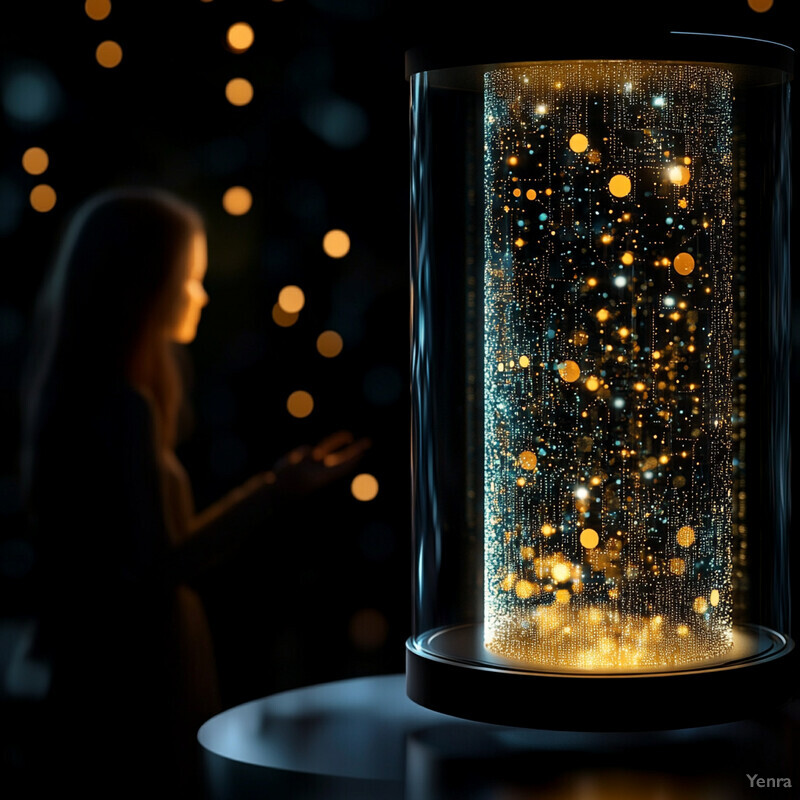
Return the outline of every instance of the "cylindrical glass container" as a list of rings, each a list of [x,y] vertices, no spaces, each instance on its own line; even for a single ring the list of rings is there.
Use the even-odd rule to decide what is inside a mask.
[[[789,82],[792,51],[781,45],[727,37],[672,33],[643,52],[536,60],[462,54],[438,62],[425,53],[410,54],[411,132],[413,502],[415,547],[414,632],[408,644],[408,691],[412,699],[446,713],[519,725],[608,728],[610,720],[570,710],[570,690],[615,691],[617,725],[649,727],[732,717],[782,696],[790,639],[788,553],[789,493]],[[758,691],[741,691],[750,677]]]

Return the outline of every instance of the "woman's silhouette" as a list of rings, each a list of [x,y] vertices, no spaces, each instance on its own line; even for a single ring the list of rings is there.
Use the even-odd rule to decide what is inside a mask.
[[[342,433],[313,448],[300,448],[283,459],[273,471],[259,475],[201,514],[195,513],[188,479],[174,452],[178,414],[182,397],[173,344],[192,342],[207,297],[202,282],[207,267],[204,224],[197,212],[171,195],[155,190],[119,190],[95,196],[75,215],[40,295],[24,396],[23,483],[39,560],[41,652],[52,664],[50,757],[56,757],[61,769],[110,792],[151,787],[155,779],[185,786],[192,767],[196,728],[219,708],[212,647],[202,602],[191,586],[194,579],[267,519],[287,493],[309,490],[347,471],[367,444]]]

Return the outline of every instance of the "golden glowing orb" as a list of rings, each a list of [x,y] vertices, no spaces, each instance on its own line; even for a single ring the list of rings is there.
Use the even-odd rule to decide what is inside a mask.
[[[696,613],[701,614],[705,612],[708,608],[708,604],[704,597],[696,597],[693,602],[693,608]]]
[[[282,288],[278,297],[278,303],[285,312],[290,314],[299,312],[304,307],[305,301],[305,296],[303,291],[297,285],[289,285]]]
[[[577,153],[583,153],[588,147],[588,139],[584,134],[576,133],[569,139],[569,146],[571,150]]]
[[[254,33],[253,28],[247,23],[241,21],[230,26],[227,32],[226,39],[229,48],[232,52],[241,53],[247,50],[254,43]]]
[[[613,196],[620,198],[627,196],[632,191],[632,186],[630,178],[625,175],[618,174],[611,178],[608,185],[609,190]]]
[[[750,9],[758,13],[763,13],[771,9],[773,5],[774,0],[748,0],[748,5]]]
[[[35,175],[39,175],[46,171],[49,165],[49,158],[47,153],[43,148],[37,147],[29,147],[24,153],[22,157],[22,164],[23,168],[28,174]]]
[[[517,596],[524,599],[532,596],[538,588],[535,583],[525,580],[519,580],[514,587]]]
[[[513,196],[517,197],[521,197],[522,192],[520,188],[515,188],[512,192]]]
[[[537,462],[537,457],[532,451],[522,451],[519,456],[519,462],[521,467],[526,470],[531,471],[535,469]]]
[[[594,549],[599,543],[599,536],[596,530],[590,528],[586,528],[581,533],[580,538],[580,542],[583,547],[587,549]]]
[[[232,105],[241,107],[250,103],[254,94],[253,86],[246,78],[233,78],[226,84],[225,91],[226,98]]]
[[[351,492],[354,498],[360,501],[365,502],[373,500],[377,496],[379,489],[379,485],[377,479],[372,475],[365,472],[354,477],[351,483]]]
[[[541,529],[541,534],[547,537],[551,536],[556,533],[556,528],[548,523],[544,523]]]
[[[111,13],[111,4],[110,0],[86,0],[84,7],[86,15],[93,20],[98,21],[105,19]]]
[[[571,360],[567,360],[558,366],[558,370],[561,377],[565,382],[570,383],[575,382],[580,376],[580,369],[577,363]]]
[[[556,563],[551,570],[551,575],[555,581],[561,583],[567,581],[570,576],[570,569],[568,565],[563,563]]]
[[[710,593],[709,601],[711,606],[716,607],[719,603],[720,599],[720,595],[718,589],[713,589]]]
[[[628,266],[632,265],[634,262],[634,253],[630,251],[625,251],[620,258],[622,264]]]
[[[679,529],[676,536],[678,544],[683,547],[689,547],[695,542],[695,533],[692,527],[688,526],[684,526]]]
[[[585,383],[587,390],[591,391],[595,391],[599,388],[600,384],[599,380],[595,376],[590,376]]]
[[[668,169],[668,176],[671,183],[679,186],[683,186],[687,184],[691,178],[691,173],[689,169],[682,165],[676,165]]]
[[[555,596],[556,603],[561,604],[567,604],[570,602],[571,598],[570,592],[566,589],[560,589],[556,591]]]
[[[317,339],[316,346],[319,353],[326,358],[331,358],[335,357],[341,353],[343,346],[343,341],[341,336],[336,331],[328,330],[321,333]]]
[[[302,390],[298,390],[291,393],[287,401],[287,409],[292,416],[298,418],[304,418],[312,413],[314,406],[313,397],[307,392]]]
[[[514,585],[517,579],[516,575],[509,573],[501,582],[500,586],[503,591],[509,591]]]
[[[673,265],[674,268],[677,273],[684,276],[689,275],[694,270],[695,264],[694,258],[688,253],[682,252],[677,255],[674,260]]]
[[[31,190],[29,197],[30,203],[33,209],[43,213],[52,210],[56,203],[56,194],[53,188],[46,184],[39,184]]]
[[[676,575],[683,575],[685,571],[686,567],[685,562],[682,558],[675,557],[670,559],[669,563],[669,567],[671,572]]]
[[[528,357],[524,355],[519,358],[519,363],[520,367],[526,368],[530,365],[530,361]]]
[[[609,318],[610,314],[608,310],[602,307],[596,314],[597,319],[601,322],[606,322]]]
[[[526,198],[531,201],[535,199],[537,195],[536,191],[533,189],[528,189],[526,192]]]
[[[118,43],[109,39],[100,43],[96,49],[95,57],[98,63],[105,68],[114,68],[122,61],[122,49]]]
[[[679,625],[676,629],[677,635],[682,638],[688,636],[689,632],[688,626],[684,625]]]
[[[332,258],[341,258],[347,255],[350,249],[350,237],[345,231],[338,229],[332,229],[326,233],[323,239],[323,249],[326,255]]]
[[[231,186],[224,194],[222,200],[222,205],[226,212],[233,216],[240,216],[246,214],[252,206],[252,194],[246,187],[240,186]]]

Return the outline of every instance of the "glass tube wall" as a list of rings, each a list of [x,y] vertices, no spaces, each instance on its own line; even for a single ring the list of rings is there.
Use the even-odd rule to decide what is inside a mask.
[[[411,70],[414,509],[416,555],[414,656],[482,669],[581,674],[665,673],[736,665],[789,651],[788,536],[789,171],[787,70],[721,62],[616,59],[497,63],[459,69]]]

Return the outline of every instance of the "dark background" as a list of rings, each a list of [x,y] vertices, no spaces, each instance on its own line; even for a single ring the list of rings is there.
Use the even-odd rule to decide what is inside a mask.
[[[187,371],[193,414],[178,452],[192,478],[199,509],[295,447],[345,427],[373,441],[358,469],[376,475],[381,488],[375,500],[364,504],[351,497],[348,480],[328,488],[312,505],[299,505],[293,530],[265,529],[248,560],[218,574],[203,588],[217,645],[225,705],[315,681],[402,670],[411,612],[408,366],[408,88],[404,74],[403,51],[422,40],[479,39],[484,25],[530,29],[533,59],[538,39],[633,35],[644,38],[656,28],[731,33],[795,43],[790,0],[778,0],[768,13],[755,14],[744,0],[680,0],[670,3],[486,3],[474,6],[381,0],[113,0],[110,17],[93,22],[77,1],[5,5],[0,13],[0,353],[0,622],[0,666],[5,666],[14,634],[30,615],[33,554],[25,540],[18,485],[19,377],[29,338],[33,299],[70,213],[86,196],[111,185],[160,185],[195,203],[207,221],[210,264],[206,285],[211,298],[196,341],[188,348]],[[299,284],[307,303],[293,327],[277,327],[270,313],[285,284]],[[3,726],[3,764],[25,764],[13,727],[28,712],[15,705]],[[230,216],[221,205],[222,194],[234,184],[251,190],[254,204],[245,216]],[[253,26],[256,42],[246,53],[234,54],[225,45],[226,30],[238,20]],[[231,77],[248,77],[256,93],[251,104],[237,109],[226,101],[223,88]],[[348,256],[334,260],[322,252],[322,236],[331,228],[344,228],[353,242]],[[345,340],[342,355],[328,360],[316,353],[315,338],[323,329],[336,329]],[[45,148],[51,164],[43,176],[30,176],[21,168],[21,154],[31,145]],[[38,213],[28,203],[29,190],[42,181],[54,187],[58,200],[52,212]],[[286,397],[297,388],[312,392],[316,408],[305,420],[287,414]],[[116,69],[104,69],[94,60],[95,47],[106,38],[120,43],[124,58]]]

